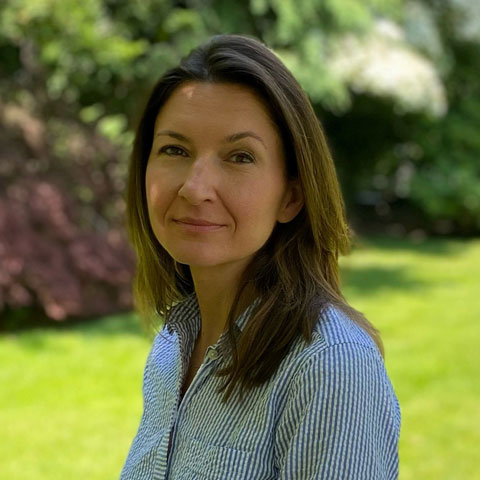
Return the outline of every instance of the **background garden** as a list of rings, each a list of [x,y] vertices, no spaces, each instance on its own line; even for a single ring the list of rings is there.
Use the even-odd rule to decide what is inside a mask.
[[[161,74],[195,46],[216,32],[254,34],[273,48],[295,74],[310,97],[327,132],[356,238],[351,256],[341,259],[345,297],[381,330],[386,350],[386,365],[403,409],[400,479],[480,479],[475,452],[480,442],[479,324],[475,321],[480,315],[480,35],[480,2],[465,0],[253,0],[242,2],[231,0],[4,0],[0,7],[0,366],[0,479],[117,478],[138,425],[142,409],[141,386],[144,363],[152,341],[133,312],[131,286],[135,262],[124,232],[124,198],[128,159],[135,125],[150,87]]]

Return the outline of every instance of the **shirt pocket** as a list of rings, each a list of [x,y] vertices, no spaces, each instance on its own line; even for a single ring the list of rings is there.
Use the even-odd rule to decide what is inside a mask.
[[[252,452],[237,449],[208,443],[202,440],[194,438],[188,438],[185,443],[184,457],[185,467],[193,474],[192,477],[199,480],[240,480],[252,478],[248,471],[251,466]]]

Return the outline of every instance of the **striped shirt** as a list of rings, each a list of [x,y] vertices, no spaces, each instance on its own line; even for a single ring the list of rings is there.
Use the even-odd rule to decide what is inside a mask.
[[[192,295],[172,309],[169,321],[156,336],[146,362],[143,383],[144,408],[140,423],[121,474],[120,480],[193,480],[197,479],[240,480],[294,479],[355,480],[398,479],[398,444],[400,428],[400,407],[376,345],[366,333],[341,311],[331,306],[325,309],[314,329],[312,343],[308,344],[301,336],[297,339],[273,376],[264,384],[245,393],[242,404],[235,389],[226,405],[221,400],[223,394],[216,391],[227,377],[215,377],[214,372],[228,363],[228,339],[224,332],[216,344],[208,347],[201,366],[182,399],[181,386],[202,323],[196,296]],[[252,304],[235,322],[235,334],[243,329],[252,309]]]

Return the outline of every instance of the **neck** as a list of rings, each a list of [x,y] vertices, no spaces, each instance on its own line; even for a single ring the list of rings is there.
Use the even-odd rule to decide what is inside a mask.
[[[243,270],[229,265],[212,268],[202,268],[190,267],[201,316],[201,328],[197,342],[206,349],[210,345],[215,344],[225,328],[230,310],[239,286]],[[245,309],[250,299],[251,295],[247,294],[244,301],[238,306]]]

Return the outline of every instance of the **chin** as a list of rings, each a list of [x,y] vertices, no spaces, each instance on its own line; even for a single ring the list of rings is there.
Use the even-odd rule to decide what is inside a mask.
[[[231,248],[227,249],[223,249],[218,245],[204,245],[205,248],[195,248],[191,245],[180,245],[178,244],[173,247],[166,250],[174,260],[178,263],[195,268],[204,268],[213,267],[230,264],[245,265],[251,260],[255,252],[249,250],[233,252]]]
[[[169,252],[173,259],[177,262],[181,264],[187,265],[191,267],[211,267],[219,264],[224,263],[218,256],[212,257],[211,252],[202,254],[203,253],[185,252],[180,252]]]

